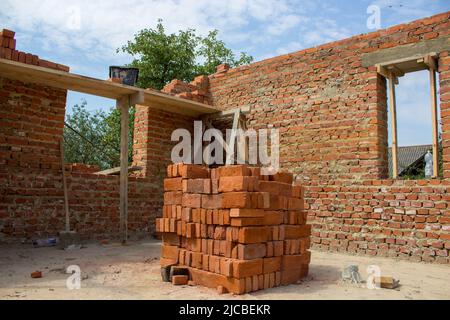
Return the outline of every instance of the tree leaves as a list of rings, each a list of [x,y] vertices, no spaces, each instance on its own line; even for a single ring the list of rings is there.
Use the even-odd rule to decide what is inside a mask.
[[[137,86],[144,88],[152,88],[160,90],[173,79],[177,79],[189,82],[196,76],[204,74],[208,75],[214,73],[217,66],[223,63],[227,63],[233,67],[251,63],[254,58],[242,52],[237,59],[231,49],[227,48],[224,42],[217,39],[218,34],[217,30],[212,31],[204,38],[197,36],[194,29],[188,29],[184,31],[180,31],[176,34],[167,34],[161,19],[159,19],[156,29],[146,29],[142,30],[136,34],[133,40],[129,41],[118,51],[122,51],[131,55],[134,59],[129,66],[140,68],[140,78]]]
[[[214,73],[217,66],[223,63],[227,63],[233,67],[247,64],[253,61],[253,57],[242,53],[236,58],[231,49],[227,48],[224,42],[217,38],[218,30],[211,31],[206,37],[199,37],[194,29],[189,29],[168,35],[160,18],[155,29],[145,29],[140,31],[117,52],[122,51],[131,55],[133,59],[129,66],[140,68],[139,80],[137,85],[142,88],[152,88],[160,90],[173,79],[177,79],[189,82],[197,75],[206,75]],[[68,115],[66,120],[67,124],[64,131],[65,149],[65,159],[67,163],[79,163],[99,165],[101,169],[106,169],[120,166],[120,110],[112,109],[108,112],[100,111],[92,113],[86,109],[86,101],[80,105],[75,105],[72,114]],[[134,107],[130,111],[130,129],[129,160],[132,161],[132,154],[134,122]]]
[[[81,105],[74,105],[72,114],[67,115],[66,124],[64,131],[65,159],[65,163],[80,163],[93,165],[97,165],[102,169],[114,168],[120,166],[120,118],[121,114],[120,110],[113,108],[108,112],[98,111],[91,113],[86,108],[87,104],[84,100]],[[132,149],[134,125],[134,115],[135,111],[133,107],[130,110],[129,155],[129,161],[132,161]]]

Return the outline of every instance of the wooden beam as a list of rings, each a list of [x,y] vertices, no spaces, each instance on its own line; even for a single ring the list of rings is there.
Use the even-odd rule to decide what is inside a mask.
[[[66,232],[70,232],[70,222],[69,209],[68,194],[66,177],[65,172],[64,151],[64,141],[63,137],[60,141],[60,154],[61,158],[62,176],[63,185],[64,197],[65,218],[65,230]]]
[[[389,75],[389,99],[391,119],[392,154],[393,179],[398,179],[398,152],[397,129],[396,105],[395,86],[395,75],[391,73]]]
[[[404,72],[396,66],[394,65],[390,65],[392,66],[387,66],[387,70],[388,69],[390,73],[392,73],[397,77],[403,77],[405,74],[405,72]]]
[[[120,147],[121,151],[120,156],[120,219],[120,232],[122,236],[122,243],[126,243],[128,238],[128,150],[129,118],[129,112],[127,104],[120,104],[121,118],[121,134]]]
[[[430,92],[431,102],[432,124],[432,137],[433,159],[433,178],[437,178],[439,174],[439,159],[438,136],[438,127],[437,104],[437,100],[436,77],[436,65],[430,65],[429,73],[430,79]]]
[[[22,63],[5,59],[0,59],[0,75],[3,77],[24,82],[35,83],[42,85],[94,95],[116,100],[121,100],[124,96],[143,95],[144,98],[140,104],[156,109],[195,117],[205,114],[210,114],[220,112],[220,110],[211,106],[198,102],[169,95],[156,90],[139,88],[116,83],[110,81],[97,79],[80,75]]]
[[[376,65],[377,69],[378,74],[379,74],[386,78],[386,79],[390,79],[391,72],[384,66],[378,65],[377,66]],[[397,76],[393,75],[394,77],[394,84],[399,84],[399,82]]]
[[[207,118],[211,120],[224,117],[230,116],[234,116],[236,112],[236,111],[240,111],[240,113],[244,115],[250,113],[251,109],[249,106],[245,106],[247,107],[240,107],[218,112],[211,114],[204,115],[204,118]]]
[[[229,151],[227,152],[226,165],[230,165],[232,164],[234,160],[237,131],[239,125],[240,113],[240,109],[236,109],[234,115],[234,117],[232,131],[229,144]]]
[[[117,168],[113,168],[94,173],[96,174],[99,175],[120,175],[121,167],[115,167]],[[144,168],[137,166],[133,166],[128,168],[128,173],[130,173],[142,170]]]

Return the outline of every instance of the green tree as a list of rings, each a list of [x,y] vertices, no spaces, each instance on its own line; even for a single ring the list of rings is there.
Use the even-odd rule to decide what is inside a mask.
[[[106,169],[120,166],[120,110],[113,108],[107,112],[103,111],[89,112],[86,108],[88,104],[84,101],[79,105],[73,106],[73,112],[66,117],[66,125],[64,131],[65,163],[82,163],[86,164],[97,165],[102,169]],[[132,161],[132,141],[134,126],[134,108],[130,108],[129,157],[129,161]]]
[[[215,67],[222,63],[227,63],[234,67],[247,64],[253,61],[254,58],[242,52],[237,59],[232,51],[225,46],[224,42],[217,39],[218,31],[216,30],[210,32],[207,37],[203,37],[196,35],[195,29],[189,29],[185,31],[180,31],[177,33],[167,34],[161,19],[160,19],[155,29],[144,29],[137,33],[134,38],[121,48],[117,50],[130,54],[133,58],[130,66],[139,68],[140,70],[138,85],[143,88],[152,88],[160,90],[173,79],[177,79],[185,81],[190,81],[196,76],[202,74],[210,74],[215,72]]]
[[[227,63],[232,67],[249,64],[253,61],[253,57],[241,51],[239,58],[236,58],[231,49],[227,48],[224,42],[217,39],[218,30],[213,31],[209,32],[208,36],[200,39],[200,45],[197,51],[197,55],[205,61],[201,64],[197,65],[196,75],[205,74],[207,75],[215,72],[217,66],[223,63]]]
[[[226,47],[225,43],[217,38],[218,30],[211,31],[206,37],[197,36],[194,29],[188,29],[177,33],[167,34],[161,19],[158,23],[155,29],[144,29],[137,33],[134,38],[117,51],[122,51],[129,54],[134,58],[130,65],[139,68],[140,72],[138,87],[162,89],[166,84],[175,79],[190,81],[197,75],[214,73],[216,66],[222,63],[227,63],[233,67],[247,64],[253,61],[252,57],[242,52],[238,58],[233,54],[232,50]],[[79,105],[75,105],[72,114],[68,115],[64,132],[65,148],[65,162],[70,163],[81,163],[98,165],[103,169],[118,167],[120,163],[120,110],[112,109],[108,112],[101,111],[89,112],[86,108],[86,101]],[[130,108],[129,159],[132,162],[133,144],[134,118],[135,109]]]

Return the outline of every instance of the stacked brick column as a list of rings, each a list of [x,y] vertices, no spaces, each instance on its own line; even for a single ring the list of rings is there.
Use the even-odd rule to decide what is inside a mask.
[[[259,168],[250,168],[246,166],[228,166],[210,170],[205,167],[192,165],[169,165],[168,170],[168,177],[165,181],[165,202],[162,219],[157,219],[157,231],[163,232],[163,240],[161,265],[175,264],[190,267],[192,280],[198,284],[213,288],[222,287],[236,295],[298,282],[302,278],[307,275],[310,258],[310,226],[306,225],[303,194],[301,186],[292,186],[292,174],[279,174],[272,176],[261,176]]]
[[[442,132],[443,160],[443,174],[445,178],[450,178],[450,59],[449,52],[448,51],[440,53],[439,58],[439,69],[440,91],[440,106],[441,110]]]

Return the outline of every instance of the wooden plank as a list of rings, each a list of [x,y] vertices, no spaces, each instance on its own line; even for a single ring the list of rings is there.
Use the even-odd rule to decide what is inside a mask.
[[[436,69],[431,68],[429,69],[430,83],[430,92],[431,102],[432,124],[432,137],[433,159],[433,178],[437,178],[439,174],[439,160],[438,137],[438,127],[437,104],[437,100],[436,77]]]
[[[5,59],[0,59],[0,75],[9,79],[40,84],[66,90],[70,90],[74,91],[103,97],[118,100],[125,96],[140,94],[144,97],[141,104],[155,109],[192,116],[198,116],[204,114],[210,114],[220,112],[220,110],[208,105],[162,93],[156,90],[148,89],[146,90],[112,82],[79,75],[75,74],[22,63]]]
[[[113,168],[94,173],[96,174],[99,175],[120,175],[121,167],[115,167],[117,168]],[[133,166],[128,168],[128,173],[130,173],[142,170],[144,168],[137,166]]]
[[[249,151],[248,147],[247,138],[243,137],[243,139],[238,139],[238,155],[243,153],[243,159],[244,164],[247,164],[249,160]],[[242,130],[245,133],[247,129],[245,115],[240,114],[240,116],[238,128]]]
[[[393,180],[394,179],[398,178],[398,151],[397,130],[396,104],[395,87],[395,78],[396,78],[394,74],[390,73],[389,76],[389,96],[391,120],[392,154]]]
[[[240,109],[236,109],[235,113],[234,114],[233,126],[230,140],[229,145],[229,151],[227,152],[226,165],[230,165],[234,162],[235,148],[236,143],[237,131],[239,125],[240,113]]]
[[[121,242],[126,244],[128,236],[128,169],[128,150],[129,118],[129,105],[121,103],[120,107],[121,113],[121,131],[120,150],[121,148],[120,160],[121,164],[120,168],[120,232],[123,237]]]
[[[385,66],[377,65],[377,73],[381,75],[387,79],[389,79],[391,72]],[[397,76],[394,76],[394,84],[398,84],[399,82]]]
[[[61,158],[62,176],[64,194],[64,198],[65,218],[65,230],[66,232],[70,232],[70,222],[69,209],[68,194],[66,177],[65,173],[64,152],[64,141],[62,138],[60,141],[60,154]]]

